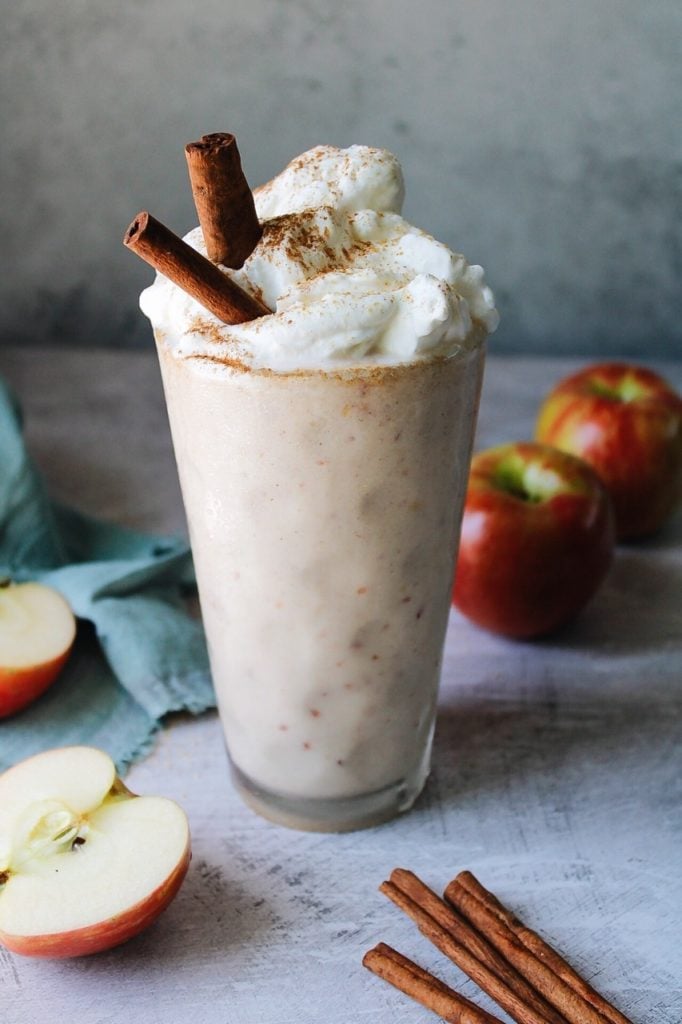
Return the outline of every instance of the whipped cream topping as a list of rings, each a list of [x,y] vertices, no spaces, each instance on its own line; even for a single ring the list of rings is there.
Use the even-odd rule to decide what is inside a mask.
[[[277,177],[254,192],[256,207],[263,229],[263,237],[240,271],[227,271],[242,288],[262,299],[274,312],[257,320],[234,326],[222,323],[161,274],[141,295],[140,306],[177,357],[212,356],[216,360],[281,371],[363,363],[395,363],[435,354],[447,354],[479,342],[483,332],[472,329],[478,324],[490,334],[499,324],[492,293],[485,283],[483,271],[400,217],[404,192],[400,164],[388,151],[361,146],[340,149],[320,145],[293,160]],[[195,228],[184,239],[196,249],[205,253],[201,228]]]

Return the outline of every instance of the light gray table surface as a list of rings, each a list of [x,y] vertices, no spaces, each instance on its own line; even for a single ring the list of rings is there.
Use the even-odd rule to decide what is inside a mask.
[[[433,768],[426,790],[411,813],[377,829],[338,836],[295,833],[269,824],[245,808],[230,787],[220,727],[215,714],[173,717],[149,757],[130,771],[127,782],[136,792],[172,796],[188,811],[193,835],[193,859],[188,878],[174,903],[152,928],[116,951],[72,961],[31,961],[0,951],[0,1024],[119,1024],[398,1024],[436,1019],[361,968],[362,952],[384,939],[493,1011],[495,1007],[376,891],[394,865],[410,867],[438,890],[465,866],[556,946],[637,1024],[677,1024],[682,1018],[682,968],[680,802],[680,677],[682,673],[682,515],[678,515],[655,539],[619,549],[609,577],[591,604],[573,624],[540,643],[516,643],[486,635],[452,612],[448,633]],[[15,386],[25,407],[28,443],[55,496],[93,513],[151,531],[185,529],[155,356],[150,352],[0,351],[0,373]],[[539,398],[576,360],[489,358],[476,446],[530,437]],[[682,364],[653,364],[682,389]]]

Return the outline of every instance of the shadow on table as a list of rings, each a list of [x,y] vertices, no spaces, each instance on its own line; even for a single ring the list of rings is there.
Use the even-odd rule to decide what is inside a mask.
[[[195,850],[188,874],[177,897],[155,923],[139,935],[118,947],[94,956],[54,962],[54,969],[61,971],[70,969],[79,974],[105,978],[112,973],[125,974],[130,984],[139,985],[140,981],[155,984],[155,977],[173,972],[189,986],[196,982],[206,969],[216,975],[215,964],[225,962],[224,979],[230,978],[238,961],[234,954],[239,947],[257,947],[259,939],[271,926],[269,907],[263,899],[257,899],[239,883],[229,878],[229,867],[209,863]]]
[[[670,644],[679,653],[682,649],[682,545],[677,559],[664,549],[649,544],[645,546],[619,547],[607,578],[591,602],[577,618],[550,637],[536,641],[538,648],[592,652],[596,654],[634,655],[660,651]]]
[[[421,801],[428,814],[434,807],[479,798],[504,800],[522,789],[546,798],[568,786],[575,791],[599,787],[617,800],[619,783],[637,788],[638,763],[663,758],[668,744],[672,764],[680,714],[679,674],[682,663],[682,546],[673,544],[681,534],[679,517],[659,537],[637,545],[619,547],[610,574],[595,598],[577,619],[549,637],[529,642],[514,642],[482,632],[457,616],[448,648],[448,685],[441,694],[433,758],[434,772]]]
[[[679,697],[654,695],[649,700],[644,680],[641,694],[619,698],[611,692],[588,694],[583,691],[578,700],[567,701],[552,686],[537,695],[537,699],[510,694],[509,699],[477,700],[469,695],[460,701],[453,699],[439,710],[430,779],[413,812],[427,825],[456,809],[462,813],[461,822],[512,816],[520,823],[538,813],[556,829],[559,816],[588,813],[591,806],[620,806],[626,819],[646,797],[639,780],[655,771],[658,781],[652,795],[661,814],[674,812],[667,804],[675,789],[675,750],[679,751],[681,710]]]

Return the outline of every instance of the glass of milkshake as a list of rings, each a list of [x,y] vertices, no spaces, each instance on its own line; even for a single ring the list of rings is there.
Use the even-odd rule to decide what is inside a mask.
[[[272,821],[305,830],[338,831],[374,825],[411,807],[428,774],[444,638],[487,339],[498,319],[481,271],[400,217],[403,189],[399,164],[387,151],[355,146],[345,151],[321,145],[299,157],[254,196],[263,236],[233,280],[273,312],[240,325],[225,325],[161,274],[140,300],[154,328],[193,554],[215,688],[235,785],[249,805]],[[198,228],[185,239],[196,251],[205,251]]]

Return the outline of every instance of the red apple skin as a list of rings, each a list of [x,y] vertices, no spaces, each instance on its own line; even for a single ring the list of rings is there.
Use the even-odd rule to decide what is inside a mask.
[[[47,690],[57,678],[69,657],[73,643],[62,655],[45,664],[19,669],[0,668],[0,719],[13,715],[31,704]]]
[[[453,591],[453,604],[468,618],[487,630],[515,639],[530,639],[547,633],[573,618],[599,587],[611,564],[615,542],[613,512],[608,493],[592,469],[580,459],[547,446],[529,442],[518,442],[489,449],[473,457],[464,510],[459,554]],[[544,474],[553,473],[555,482],[543,486],[543,493],[529,494],[514,477],[531,465]]]
[[[108,950],[129,940],[152,924],[171,902],[177,893],[187,873],[191,858],[191,849],[189,840],[182,860],[164,883],[142,900],[124,912],[104,922],[63,933],[29,936],[8,934],[0,930],[0,944],[15,953],[38,958],[67,958],[92,954]]]
[[[679,500],[682,465],[682,399],[664,379],[649,369],[625,363],[616,362],[591,365],[559,382],[545,399],[540,409],[535,432],[536,440],[575,454],[591,464],[607,486],[614,504],[618,540],[633,539],[653,533],[667,520]]]

